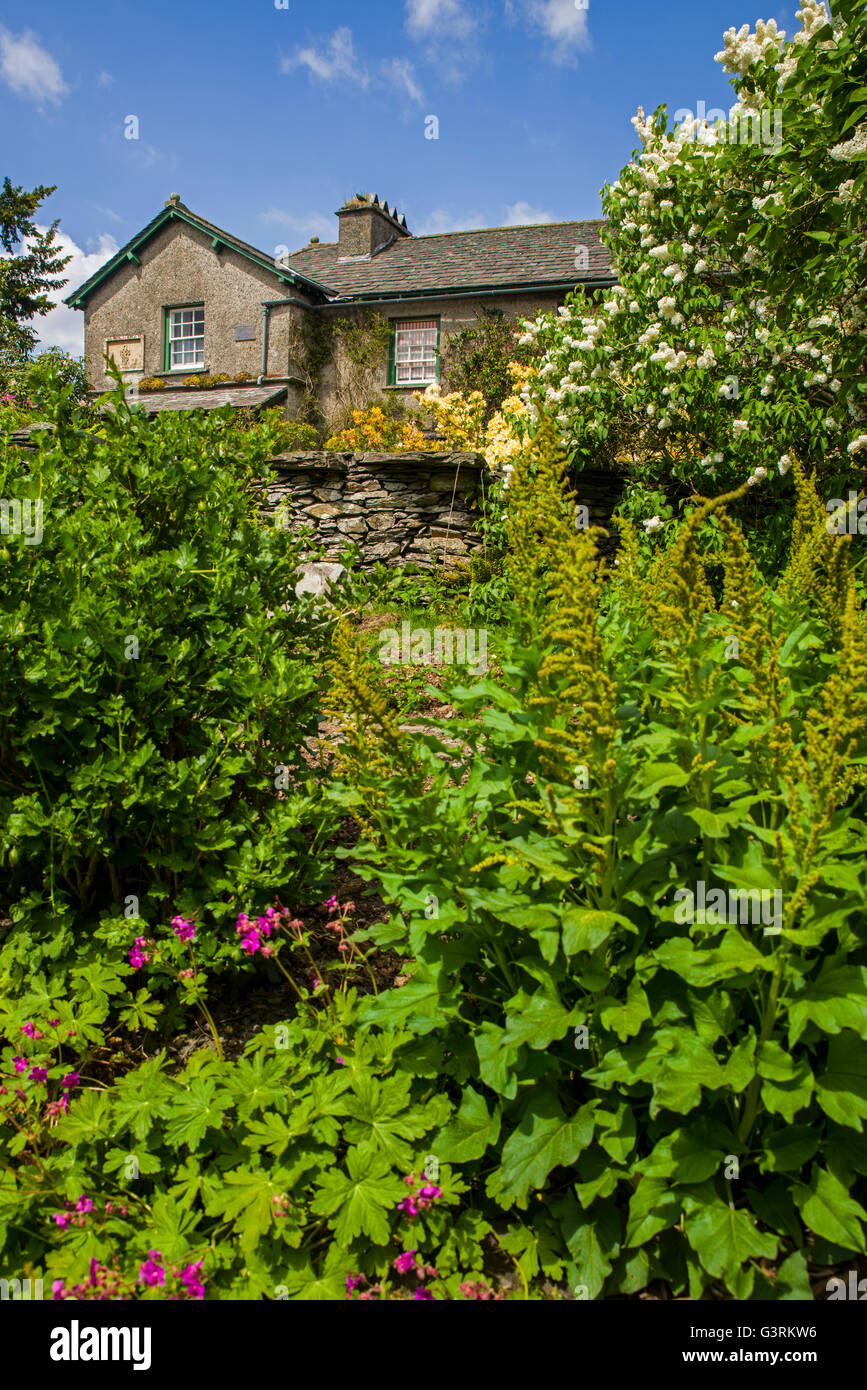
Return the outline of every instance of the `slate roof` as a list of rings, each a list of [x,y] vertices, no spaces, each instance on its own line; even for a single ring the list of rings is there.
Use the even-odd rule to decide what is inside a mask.
[[[605,220],[593,220],[506,227],[431,235],[400,237],[369,259],[340,262],[338,243],[313,244],[282,259],[282,263],[335,292],[340,300],[415,292],[507,287],[550,282],[553,286],[598,281],[609,283],[615,279],[608,251],[598,237]],[[587,268],[575,268],[579,247],[587,246]]]
[[[202,409],[208,411],[227,405],[237,408],[244,407],[254,409],[281,403],[287,395],[287,386],[250,386],[239,385],[223,388],[165,390],[134,394],[127,392],[127,402],[138,404],[146,414],[156,414],[166,410],[175,411]],[[113,408],[109,402],[105,408]]]

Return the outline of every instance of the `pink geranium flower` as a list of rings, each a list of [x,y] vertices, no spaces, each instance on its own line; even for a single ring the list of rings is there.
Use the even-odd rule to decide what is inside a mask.
[[[172,919],[171,925],[175,934],[181,942],[193,941],[195,937],[195,924],[178,915]]]

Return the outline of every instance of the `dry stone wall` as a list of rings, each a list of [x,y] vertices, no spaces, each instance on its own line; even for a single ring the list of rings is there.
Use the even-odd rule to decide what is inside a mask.
[[[324,545],[327,558],[336,558],[348,541],[360,546],[362,569],[384,562],[387,566],[449,564],[464,560],[483,546],[479,531],[473,528],[479,519],[485,466],[480,455],[470,452],[343,453],[316,451],[281,455],[272,461],[277,476],[267,490],[266,510],[277,514],[290,530],[311,529],[315,545]],[[608,527],[620,490],[619,480],[607,472],[591,471],[580,474],[576,499],[587,507],[590,525]]]
[[[403,452],[398,454],[317,452],[284,454],[272,461],[278,477],[268,489],[267,510],[277,512],[290,530],[313,529],[315,542],[325,546],[327,556],[337,556],[348,541],[358,544],[362,553],[362,566],[416,564],[425,566],[464,559],[481,546],[481,536],[473,528],[479,516],[477,504],[483,464],[479,455],[467,452]]]

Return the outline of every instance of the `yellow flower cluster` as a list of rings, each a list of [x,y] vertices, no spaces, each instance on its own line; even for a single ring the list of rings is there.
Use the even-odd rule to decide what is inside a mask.
[[[481,392],[475,391],[466,396],[460,391],[443,396],[438,385],[433,383],[423,392],[413,392],[414,396],[432,415],[450,447],[478,450],[484,449],[484,425],[485,401]]]
[[[423,450],[439,447],[428,442],[415,424],[399,421],[385,414],[381,407],[374,406],[365,411],[356,410],[352,412],[355,428],[347,428],[332,436],[326,441],[325,448],[331,450],[362,451],[391,450]]]
[[[434,383],[422,393],[414,393],[419,402],[432,414],[449,447],[471,449],[482,453],[490,469],[508,472],[523,446],[527,407],[518,393],[526,384],[535,369],[513,362],[508,367],[516,393],[507,398],[485,425],[485,402],[481,392],[473,391],[468,396],[458,391],[442,396],[438,386]]]

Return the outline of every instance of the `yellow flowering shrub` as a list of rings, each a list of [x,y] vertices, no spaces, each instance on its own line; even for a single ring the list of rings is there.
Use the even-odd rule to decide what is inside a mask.
[[[523,446],[527,406],[518,394],[533,373],[533,368],[512,361],[508,367],[513,382],[514,392],[492,416],[486,426],[484,420],[486,404],[482,392],[474,391],[468,395],[455,391],[443,397],[437,384],[431,385],[423,392],[414,393],[419,402],[432,414],[449,447],[475,450],[483,454],[491,470],[507,473]]]
[[[443,447],[426,439],[415,423],[398,420],[390,416],[378,405],[365,410],[353,410],[352,415],[355,424],[331,436],[325,443],[325,449],[362,452],[367,451],[378,451],[429,450]]]
[[[447,447],[482,451],[484,447],[484,424],[485,402],[481,392],[475,390],[468,395],[458,391],[443,396],[437,383],[432,383],[422,392],[413,392],[414,396],[433,417],[438,428],[444,434]]]

